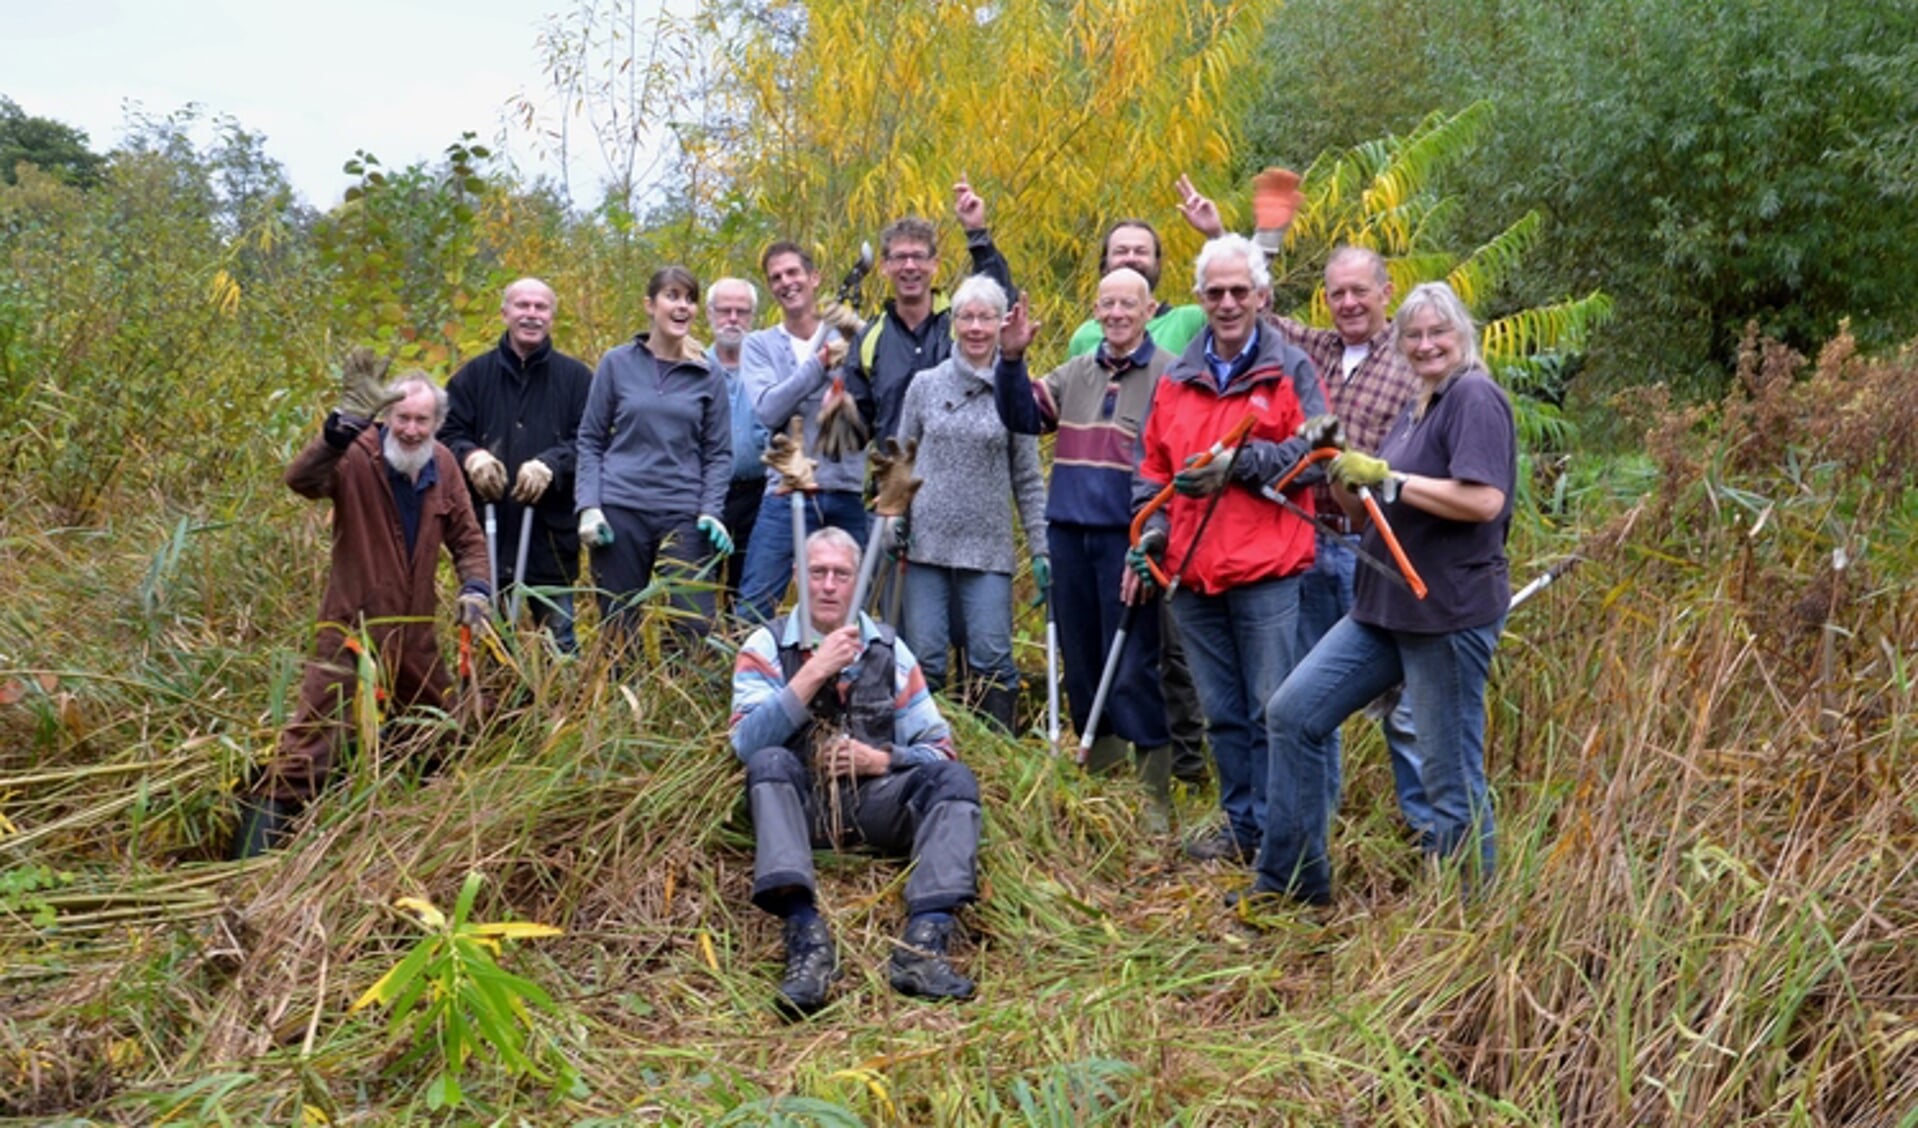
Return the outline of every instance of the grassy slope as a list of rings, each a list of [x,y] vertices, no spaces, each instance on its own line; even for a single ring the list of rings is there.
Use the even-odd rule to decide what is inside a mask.
[[[573,1097],[479,1059],[466,1069],[463,1120],[734,1122],[1087,1124],[1912,1123],[1918,1100],[1918,770],[1912,750],[1917,507],[1902,488],[1913,372],[1837,358],[1801,393],[1754,361],[1745,398],[1708,421],[1665,415],[1644,462],[1572,470],[1566,493],[1583,507],[1567,529],[1527,521],[1513,545],[1520,577],[1576,544],[1591,562],[1512,621],[1494,676],[1488,753],[1500,803],[1502,884],[1470,908],[1419,863],[1390,820],[1390,780],[1375,733],[1354,725],[1345,807],[1335,836],[1341,895],[1331,912],[1241,923],[1220,908],[1243,874],[1181,861],[1172,842],[1139,839],[1131,784],[1086,780],[1027,741],[1001,741],[960,715],[960,745],[986,786],[985,896],[959,955],[983,993],[966,1007],[916,1006],[887,990],[881,967],[899,920],[899,866],[825,861],[825,900],[849,966],[834,1007],[804,1026],[782,1025],[766,1007],[779,964],[776,929],[744,903],[752,866],[736,767],[723,743],[724,689],[710,676],[659,672],[616,686],[594,665],[495,673],[529,687],[449,772],[420,783],[390,755],[359,764],[289,853],[241,869],[217,864],[231,780],[272,742],[319,581],[325,514],[273,491],[272,450],[242,461],[188,513],[155,497],[122,497],[105,529],[49,530],[23,505],[0,517],[0,570],[17,580],[0,616],[0,680],[26,692],[0,714],[0,1112],[134,1121],[298,1122],[304,1106],[338,1124],[425,1118],[425,1068],[401,1067],[381,1014],[347,1009],[418,935],[391,901],[417,895],[448,906],[469,869],[486,873],[476,918],[549,921],[567,934],[515,946],[505,961],[555,994],[535,1041],[581,1074]],[[1837,423],[1789,431],[1800,393]],[[1829,554],[1842,543],[1853,563],[1837,578]]]

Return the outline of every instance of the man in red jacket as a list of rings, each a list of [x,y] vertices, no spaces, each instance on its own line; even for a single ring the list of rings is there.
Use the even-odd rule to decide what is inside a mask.
[[[421,704],[449,709],[453,686],[435,636],[438,555],[443,547],[452,554],[462,584],[458,613],[461,623],[483,624],[488,607],[486,548],[456,460],[433,436],[446,414],[446,393],[421,371],[410,372],[388,387],[383,382],[387,364],[362,347],[347,357],[341,403],[285,472],[286,485],[305,498],[333,500],[332,566],[322,603],[314,652],[305,668],[297,712],[281,735],[277,752],[242,801],[242,819],[232,853],[247,858],[276,845],[289,823],[325,784],[347,726],[345,715],[355,698],[361,661],[370,658],[390,710]],[[386,423],[372,425],[383,410]]]
[[[1167,371],[1154,396],[1134,485],[1135,512],[1170,482],[1178,492],[1153,517],[1128,562],[1143,582],[1152,582],[1147,555],[1179,579],[1171,605],[1205,712],[1226,821],[1218,832],[1188,844],[1187,852],[1199,859],[1253,860],[1259,846],[1264,819],[1268,748],[1264,708],[1294,662],[1299,577],[1313,564],[1314,535],[1309,523],[1259,492],[1278,481],[1314,444],[1297,432],[1326,411],[1319,379],[1309,359],[1259,322],[1272,288],[1263,250],[1241,235],[1224,235],[1207,242],[1196,263],[1196,289],[1208,324]],[[1203,456],[1249,414],[1255,422],[1246,441],[1201,464]],[[1308,485],[1316,469],[1287,486],[1291,499],[1310,512]]]

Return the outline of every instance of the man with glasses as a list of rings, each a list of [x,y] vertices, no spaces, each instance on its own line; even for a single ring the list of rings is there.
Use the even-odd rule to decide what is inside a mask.
[[[930,221],[911,215],[888,224],[881,232],[881,271],[893,289],[881,315],[873,319],[847,360],[848,385],[874,423],[873,438],[877,443],[896,435],[906,388],[916,373],[936,366],[950,355],[952,346],[951,308],[947,297],[932,285],[938,269],[937,233]],[[1009,296],[1016,295],[1008,265],[992,241],[986,223],[986,204],[963,176],[955,186],[955,215],[965,232],[972,273],[991,276]]]
[[[754,528],[765,490],[766,469],[760,458],[770,434],[754,417],[752,398],[741,374],[742,346],[756,316],[758,292],[750,282],[740,278],[722,277],[707,288],[705,307],[713,341],[705,356],[710,367],[724,377],[730,398],[733,468],[721,520],[736,538],[733,552],[725,560],[724,583],[728,599],[737,599]]]
[[[915,656],[892,630],[851,607],[862,550],[844,530],[828,527],[807,537],[805,581],[812,640],[808,642],[797,607],[781,624],[757,627],[738,654],[733,681],[731,745],[743,764],[755,838],[754,905],[781,918],[786,966],[775,1005],[790,1017],[802,1017],[824,1007],[839,971],[836,945],[816,897],[812,849],[862,846],[911,858],[903,892],[908,920],[890,958],[889,981],[902,994],[934,999],[964,999],[974,994],[974,982],[951,967],[948,957],[955,913],[976,898],[980,813],[978,784],[970,769],[956,760],[950,729],[937,709]]]
[[[1133,490],[1134,513],[1142,509],[1169,483],[1176,491],[1169,504],[1153,512],[1139,546],[1128,551],[1128,564],[1143,583],[1155,583],[1154,564],[1180,586],[1171,603],[1200,694],[1219,779],[1225,823],[1217,832],[1187,844],[1192,857],[1250,862],[1256,855],[1264,822],[1268,756],[1264,707],[1294,662],[1299,579],[1312,563],[1313,535],[1310,523],[1261,495],[1317,444],[1303,425],[1324,415],[1324,400],[1316,372],[1307,356],[1261,325],[1260,315],[1270,300],[1270,278],[1263,250],[1243,236],[1225,235],[1207,242],[1196,263],[1196,287],[1208,326],[1169,369],[1155,392]],[[1304,485],[1322,476],[1315,468],[1288,485],[1287,494],[1304,507],[1312,505]],[[1248,414],[1254,422],[1247,440],[1234,446],[1219,445]]]

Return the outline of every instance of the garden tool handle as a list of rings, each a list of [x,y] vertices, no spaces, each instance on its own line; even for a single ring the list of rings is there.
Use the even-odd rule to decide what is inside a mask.
[[[1216,458],[1243,445],[1257,421],[1256,413],[1248,412],[1228,433],[1183,468],[1192,469],[1208,465]],[[1129,532],[1131,546],[1139,547],[1147,519],[1155,512],[1167,504],[1175,493],[1175,487],[1169,482],[1134,516]],[[1171,580],[1157,561],[1148,554],[1145,559],[1155,581],[1162,588],[1171,588]],[[1224,491],[1215,494],[1206,514],[1207,519]],[[1195,533],[1193,546],[1186,553],[1188,560],[1196,546],[1198,534],[1203,532],[1203,524]]]

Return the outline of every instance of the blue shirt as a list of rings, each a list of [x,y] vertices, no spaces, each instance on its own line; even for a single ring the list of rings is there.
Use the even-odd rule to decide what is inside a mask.
[[[421,495],[437,483],[437,459],[429,458],[416,479],[411,479],[389,463],[385,464],[386,473],[403,529],[409,557],[415,548],[422,509]],[[388,430],[382,426],[381,433],[383,439]]]
[[[1253,332],[1237,356],[1229,361],[1221,358],[1214,352],[1214,335],[1209,326],[1204,333],[1204,358],[1219,391],[1223,392],[1237,376],[1250,369],[1256,357],[1260,340],[1260,330],[1255,320]]]

